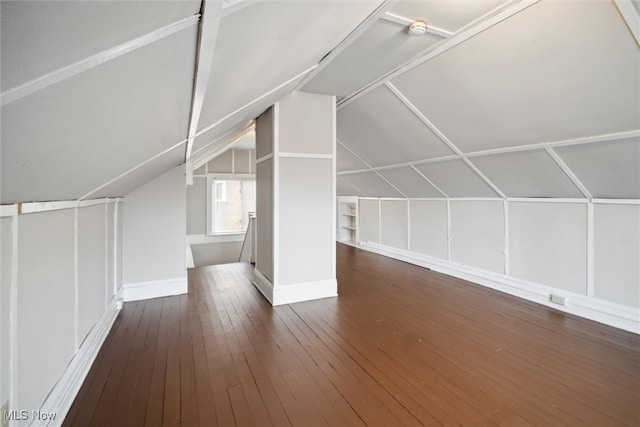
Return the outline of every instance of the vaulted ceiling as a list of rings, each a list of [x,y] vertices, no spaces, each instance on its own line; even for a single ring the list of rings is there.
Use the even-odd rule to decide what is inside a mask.
[[[122,196],[185,160],[195,165],[221,152],[252,129],[251,119],[295,89],[337,96],[338,194],[380,197],[557,197],[640,198],[640,90],[639,7],[637,0],[516,0],[330,1],[326,0],[128,1],[1,1],[1,203]],[[429,23],[426,35],[408,36],[407,25],[417,18]]]

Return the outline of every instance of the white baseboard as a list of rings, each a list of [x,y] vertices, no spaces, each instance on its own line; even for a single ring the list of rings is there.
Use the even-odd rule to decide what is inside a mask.
[[[256,268],[254,270],[254,281],[252,282],[254,285],[273,306],[273,289],[274,287],[270,280],[265,276]]]
[[[186,294],[188,290],[188,286],[187,277],[181,278],[167,279],[152,281],[127,284],[123,284],[123,299],[125,302],[142,300],[161,297],[176,295]]]
[[[305,301],[337,296],[337,279],[332,279],[275,286],[261,273],[256,269],[254,269],[254,276],[255,280],[253,282],[256,287],[265,297],[274,306],[282,305]]]
[[[423,267],[484,286],[565,312],[631,332],[640,334],[640,310],[633,308],[547,286],[486,271],[408,251],[387,246],[376,243],[362,243],[361,248],[368,251]],[[558,305],[550,301],[551,294],[563,295],[566,299],[566,305]]]
[[[40,409],[41,413],[56,413],[55,418],[50,420],[46,425],[52,427],[61,426],[79,391],[91,367],[109,333],[122,306],[122,296],[119,294],[114,298],[105,312],[91,330],[78,350],[60,379],[49,394]]]

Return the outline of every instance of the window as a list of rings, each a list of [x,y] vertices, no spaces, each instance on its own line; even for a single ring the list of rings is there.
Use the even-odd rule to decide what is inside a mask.
[[[255,179],[254,175],[230,175],[228,176],[212,176],[209,180],[209,187],[208,207],[209,213],[209,234],[238,234],[247,232],[249,212],[255,212],[255,194],[256,190]]]

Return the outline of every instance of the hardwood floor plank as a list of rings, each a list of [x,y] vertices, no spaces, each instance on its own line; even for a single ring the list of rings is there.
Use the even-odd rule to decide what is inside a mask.
[[[339,297],[275,307],[270,306],[253,285],[253,267],[247,264],[232,264],[189,269],[189,294],[125,304],[63,424],[69,426],[145,425],[150,426],[394,426],[398,425],[516,427],[549,426],[638,427],[640,416],[640,337],[428,270],[339,244],[337,248]]]

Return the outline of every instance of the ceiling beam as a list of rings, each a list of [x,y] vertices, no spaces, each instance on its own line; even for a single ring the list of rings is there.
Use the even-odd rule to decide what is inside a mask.
[[[381,19],[407,27],[412,24],[414,20],[394,14],[387,12],[381,16]],[[454,33],[448,31],[437,27],[434,27],[427,23],[427,27],[426,32],[430,34],[438,36],[442,38],[447,38],[451,37]]]
[[[192,26],[197,24],[200,16],[201,15],[197,14],[173,23],[142,36],[96,54],[16,87],[6,90],[0,94],[1,104],[3,106],[74,76],[88,70],[126,54],[174,34]]]
[[[511,0],[477,19],[462,28],[449,38],[431,46],[410,60],[372,82],[371,82],[342,99],[337,106],[337,110],[342,108],[385,83],[417,66],[446,52],[456,46],[474,37],[510,17],[541,1],[539,0]]]
[[[222,15],[222,2],[213,0],[203,0],[201,12],[202,16],[200,23],[193,92],[190,119],[187,140],[185,159],[187,161],[191,158],[192,150],[205,96],[210,78],[215,48]]]
[[[616,7],[623,18],[628,28],[632,34],[635,39],[636,43],[640,47],[640,11],[638,11],[631,0],[613,0]]]
[[[544,149],[547,153],[562,170],[565,174],[581,192],[588,200],[594,198],[586,187],[564,161],[556,152],[553,148],[548,147]]]
[[[325,56],[321,60],[316,68],[310,73],[298,84],[294,90],[298,90],[302,88],[326,67],[345,50],[362,34],[374,24],[396,0],[385,0],[371,13],[331,51]]]
[[[336,142],[348,151],[367,167],[370,168],[365,172],[373,172],[381,178],[388,184],[397,191],[405,198],[408,196],[398,188],[379,172],[373,168],[365,161],[358,155],[343,143],[336,139]]]
[[[466,163],[474,172],[502,198],[506,197],[497,186],[492,183],[470,160],[464,157],[462,151],[457,148],[448,138],[413,105],[392,83],[386,81],[385,85],[410,111],[446,145],[450,149]]]

